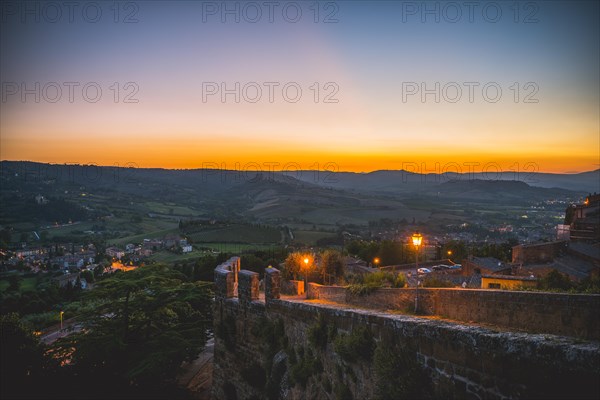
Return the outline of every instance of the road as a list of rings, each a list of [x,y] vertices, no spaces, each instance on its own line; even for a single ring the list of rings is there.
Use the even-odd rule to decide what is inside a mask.
[[[62,330],[60,329],[60,325],[51,327],[40,337],[40,341],[45,344],[48,345],[53,343],[60,338],[65,337],[73,333],[78,332],[82,330],[82,324],[78,323],[72,319],[73,320],[64,321]]]
[[[193,362],[183,364],[183,372],[178,379],[179,384],[189,390],[193,398],[197,400],[208,400],[211,398],[212,380],[212,373],[214,349],[214,339],[210,339],[202,352]]]

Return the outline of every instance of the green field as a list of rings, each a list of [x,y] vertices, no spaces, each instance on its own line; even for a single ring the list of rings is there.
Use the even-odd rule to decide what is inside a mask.
[[[316,245],[317,240],[324,238],[336,237],[337,235],[336,233],[326,232],[313,231],[299,230],[293,230],[294,240],[295,242],[302,243],[309,245]]]
[[[240,254],[247,251],[264,251],[277,250],[280,248],[276,245],[260,244],[246,244],[224,243],[193,243],[194,250],[192,252],[183,254],[178,254],[165,250],[154,253],[148,258],[154,262],[170,264],[189,261],[202,258],[206,256],[213,255],[224,252],[225,253]],[[208,248],[212,250],[204,250]]]
[[[37,279],[36,277],[30,277],[28,278],[24,278],[20,283],[20,291],[23,292],[34,291],[36,287]],[[4,292],[9,286],[9,282],[7,279],[3,279],[1,280],[0,281],[0,293]]]
[[[30,291],[34,291],[36,287],[37,279],[38,278],[32,277],[30,278],[26,278],[21,281],[20,286],[20,290],[23,292]]]
[[[264,251],[276,249],[280,248],[280,245],[276,244],[244,244],[232,243],[218,242],[216,243],[194,243],[193,247],[203,247],[210,248],[214,250],[219,252],[234,253],[238,253],[246,251],[251,251],[260,250]]]
[[[195,216],[201,214],[200,212],[189,207],[181,206],[174,203],[145,202],[145,205],[151,212],[156,213],[167,215]]]
[[[162,238],[163,237],[170,234],[178,234],[179,231],[175,223],[175,227],[167,229],[157,230],[151,231],[147,233],[135,235],[128,236],[116,239],[109,240],[109,243],[115,245],[124,245],[130,243],[142,243],[144,239]]]
[[[81,222],[83,223],[78,223],[56,227],[46,228],[48,229],[42,229],[39,233],[43,231],[48,231],[48,238],[53,238],[57,236],[62,236],[71,235],[75,232],[81,232],[91,230],[94,223],[92,222]]]
[[[165,250],[152,254],[149,259],[158,263],[163,263],[170,264],[198,259],[211,254],[210,252],[195,250],[189,253],[179,254],[173,253]]]
[[[279,243],[281,240],[281,234],[279,229],[267,226],[259,226],[240,224],[224,226],[214,228],[210,227],[190,234],[187,236],[196,243],[226,242],[245,243]]]

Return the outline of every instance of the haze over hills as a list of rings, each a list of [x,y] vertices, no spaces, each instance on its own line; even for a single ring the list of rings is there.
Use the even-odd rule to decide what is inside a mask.
[[[280,224],[293,222],[323,225],[355,224],[362,225],[382,219],[426,221],[431,219],[446,220],[473,214],[476,209],[487,210],[497,207],[528,207],[534,203],[552,199],[575,201],[590,192],[599,191],[597,179],[594,186],[592,182],[600,173],[596,171],[576,175],[540,174],[533,176],[543,187],[531,185],[521,181],[480,179],[481,175],[442,177],[430,174],[421,176],[403,171],[381,171],[365,174],[304,171],[296,173],[217,170],[172,170],[162,169],[102,167],[86,165],[66,165],[5,161],[0,163],[2,189],[0,193],[3,207],[0,217],[0,223],[13,222],[26,202],[32,202],[36,195],[65,199],[95,210],[102,209],[108,203],[123,207],[127,212],[172,218],[234,218]]]
[[[464,182],[475,181],[513,181],[524,182],[530,186],[544,188],[558,188],[575,191],[592,192],[600,192],[600,169],[574,174],[562,174],[523,172],[519,173],[513,172],[505,172],[497,173],[493,171],[486,173],[467,173],[459,174],[451,172],[440,174],[433,173],[421,174],[403,170],[381,170],[368,173],[338,172],[310,171],[299,171],[288,175],[307,182],[314,182],[324,186],[335,188],[367,191],[406,192],[428,190],[424,188],[443,184],[450,181],[460,181]],[[317,175],[322,179],[316,180]]]
[[[266,180],[301,183],[329,188],[356,190],[360,191],[409,192],[428,190],[424,188],[440,185],[452,181],[487,181],[491,182],[508,181],[523,182],[532,187],[547,188],[557,188],[581,192],[600,192],[600,169],[576,174],[564,174],[525,172],[509,172],[465,173],[459,174],[454,172],[421,174],[403,170],[380,170],[367,173],[341,172],[306,170],[284,172],[280,171],[260,171],[252,170],[244,171],[213,169],[182,169],[138,168],[67,164],[53,164],[22,161],[0,161],[0,173],[4,174],[8,172],[25,174],[30,179],[61,179],[75,182],[101,185],[109,182],[114,185],[147,183],[164,184],[180,184],[187,186],[201,187],[207,191],[220,192],[243,183],[252,181],[261,176]]]
[[[191,219],[229,221],[335,232],[348,226],[370,227],[384,225],[391,228],[400,224],[419,224],[441,234],[466,223],[482,234],[508,223],[527,232],[533,226],[551,236],[555,225],[564,221],[564,211],[568,204],[576,203],[594,189],[590,182],[600,171],[571,176],[567,186],[581,188],[577,190],[534,186],[521,181],[478,179],[468,176],[450,180],[431,175],[421,176],[400,171],[379,171],[368,174],[336,173],[309,171],[297,173],[215,170],[172,170],[152,168],[124,168],[83,165],[56,165],[28,162],[5,162],[0,162],[0,225],[15,227],[23,231],[46,229],[75,221],[87,221],[87,225],[75,228],[80,231],[100,229],[95,225],[100,225],[118,238],[124,235],[140,235],[151,230],[158,232],[176,227],[179,221]],[[569,176],[540,173],[540,181],[549,186],[566,182]],[[38,200],[39,196],[49,200],[48,204]]]

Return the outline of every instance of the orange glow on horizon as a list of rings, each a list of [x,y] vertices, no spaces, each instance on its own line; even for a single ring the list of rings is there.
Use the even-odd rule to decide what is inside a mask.
[[[471,155],[444,155],[408,153],[391,156],[387,154],[327,154],[323,152],[273,152],[250,155],[211,151],[204,157],[194,155],[176,154],[148,152],[133,154],[126,152],[115,151],[108,154],[90,152],[89,157],[82,151],[76,157],[58,153],[50,155],[38,154],[34,157],[23,154],[6,157],[2,154],[2,161],[28,161],[53,164],[75,164],[120,167],[178,169],[217,169],[243,171],[261,171],[265,172],[284,171],[292,173],[298,170],[317,170],[325,172],[343,172],[366,173],[382,170],[403,170],[416,173],[479,173],[484,172],[492,176],[498,172],[526,174],[533,172],[567,174],[587,172],[599,169],[600,165],[594,155],[579,157],[564,154],[560,156],[552,155],[538,157],[485,155],[475,158]]]

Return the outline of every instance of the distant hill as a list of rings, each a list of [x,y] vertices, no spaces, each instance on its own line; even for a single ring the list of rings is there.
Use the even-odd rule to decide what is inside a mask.
[[[443,197],[455,199],[485,200],[497,202],[502,201],[521,200],[525,198],[535,201],[541,201],[545,199],[566,197],[573,194],[570,190],[555,188],[541,188],[528,185],[524,182],[516,181],[489,181],[476,179],[466,181],[458,180],[454,180],[437,185],[431,190],[436,190]]]
[[[225,170],[173,170],[150,168],[123,168],[2,161],[0,165],[0,199],[2,206],[0,213],[0,224],[19,222],[22,205],[32,201],[37,194],[56,199],[63,198],[71,204],[79,204],[94,215],[109,215],[116,212],[123,220],[124,229],[128,228],[125,219],[143,215],[157,216],[176,221],[180,218],[240,219],[280,224],[291,223],[333,226],[343,224],[365,225],[369,222],[385,219],[414,221],[424,221],[432,218],[443,219],[467,218],[466,210],[473,210],[473,203],[479,203],[482,210],[501,207],[506,205],[527,207],[535,202],[551,199],[575,201],[594,189],[591,183],[600,171],[574,175],[539,174],[534,176],[543,187],[512,180],[491,180],[456,174],[447,176],[414,174],[403,171],[378,171],[367,174],[303,171],[291,174],[249,171],[245,172]]]
[[[513,172],[493,173],[485,174],[481,173],[467,174],[448,173],[444,174],[418,174],[402,170],[384,170],[367,173],[354,173],[350,172],[328,173],[313,171],[300,171],[292,175],[303,181],[312,182],[321,186],[334,188],[367,191],[381,191],[397,193],[417,192],[426,191],[429,187],[439,185],[451,181],[462,181],[466,182],[475,180],[492,182],[511,181],[523,182],[533,187],[548,188],[557,188],[587,193],[600,192],[600,169],[592,171],[575,174],[523,173],[518,174]]]

